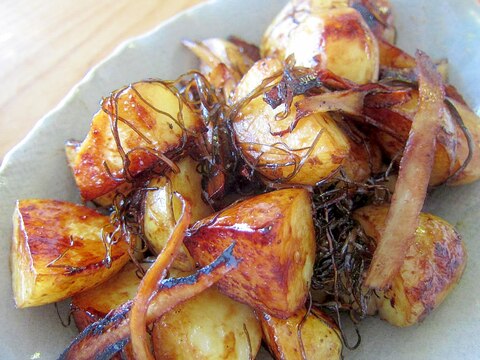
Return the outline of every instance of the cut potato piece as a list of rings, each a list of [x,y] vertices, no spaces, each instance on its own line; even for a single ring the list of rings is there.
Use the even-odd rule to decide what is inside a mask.
[[[121,242],[111,246],[111,266],[107,269],[105,246],[101,237],[102,230],[109,225],[109,217],[102,215],[87,207],[61,201],[32,199],[18,201],[16,207],[13,218],[14,227],[13,242],[11,253],[12,278],[15,304],[19,308],[41,305],[61,300],[79,292],[93,287],[115,274],[128,260],[127,243]]]
[[[198,163],[189,157],[186,157],[176,163],[180,171],[177,173],[170,173],[168,177],[155,178],[150,182],[149,187],[158,189],[148,192],[145,201],[144,228],[145,235],[157,253],[161,251],[170,237],[176,222],[181,217],[182,205],[178,198],[174,195],[174,191],[179,193],[192,205],[192,215],[191,219],[192,223],[209,215],[213,212],[210,206],[205,203],[202,198],[202,185],[201,187],[202,176],[196,171]],[[172,267],[181,270],[187,271],[195,269],[195,263],[190,255],[184,245],[182,245]]]
[[[304,359],[315,360],[329,359],[330,360],[341,359],[342,345],[342,341],[335,324],[325,315],[313,307],[308,315],[306,315],[306,310],[302,309],[298,311],[292,316],[287,319],[279,319],[263,313],[260,317],[265,341],[273,356],[277,359],[300,360]]]
[[[371,173],[369,155],[365,147],[354,143],[344,132],[336,121],[327,113],[316,113],[303,117],[297,123],[295,118],[297,113],[295,103],[303,99],[303,95],[294,97],[289,114],[285,119],[279,120],[275,116],[284,110],[284,106],[280,106],[274,109],[264,101],[261,95],[243,105],[233,121],[237,145],[248,162],[258,170],[267,180],[300,184],[313,185],[326,178],[342,166],[350,180],[361,181],[369,177]],[[271,59],[263,59],[256,63],[244,77],[237,88],[235,96],[235,101],[239,102],[265,79],[277,73],[283,68],[279,60]],[[279,77],[274,83],[280,81]],[[378,157],[374,162],[380,161]]]
[[[209,288],[200,294],[182,304],[178,305],[155,322],[152,334],[153,345],[156,359],[198,360],[217,359],[254,359],[260,347],[262,336],[260,325],[252,309],[229,298],[213,288]]]
[[[128,171],[130,175],[134,176],[159,164],[165,166],[161,156],[172,157],[182,150],[182,145],[191,143],[188,139],[204,130],[203,122],[186,104],[181,102],[174,93],[159,81],[146,81],[133,84],[114,93],[103,101],[102,109],[94,116],[89,133],[78,150],[73,165],[75,179],[84,200],[92,200],[113,190],[125,181],[127,176],[124,172],[124,165],[112,131],[115,123],[115,114],[118,115],[118,139],[124,152],[128,154],[129,162]]]
[[[379,52],[376,38],[359,13],[354,9],[347,7],[347,1],[290,1],[270,25],[263,37],[261,48],[262,57],[277,57],[282,60],[292,54],[294,54],[297,66],[312,67],[319,69],[327,69],[336,74],[360,84],[377,81],[378,77],[379,65]]]
[[[312,218],[312,207],[309,193],[302,189],[285,189],[252,197],[223,210],[197,223],[191,231],[191,235],[186,237],[185,243],[194,259],[202,265],[208,264],[230,244],[235,242],[234,255],[241,260],[238,268],[227,275],[217,284],[220,290],[234,299],[250,305],[254,308],[284,318],[291,315],[304,304],[312,275],[315,250],[315,236]]]
[[[452,226],[442,219],[431,214],[421,213],[419,219],[419,225],[416,231],[415,242],[409,249],[405,260],[398,275],[393,279],[391,288],[385,291],[376,291],[377,296],[372,296],[381,318],[396,326],[410,326],[422,320],[443,301],[460,279],[466,264],[466,251],[459,235]],[[384,224],[388,210],[388,206],[368,206],[354,211],[354,217],[362,226],[367,234],[378,241],[384,228]]]

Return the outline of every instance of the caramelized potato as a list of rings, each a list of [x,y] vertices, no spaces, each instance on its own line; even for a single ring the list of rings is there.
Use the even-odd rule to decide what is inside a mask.
[[[129,183],[124,183],[113,190],[92,200],[92,202],[101,207],[107,208],[112,206],[115,196],[119,193],[126,195],[131,191],[132,185]],[[73,169],[75,158],[79,149],[81,145],[81,142],[71,141],[67,141],[65,145],[65,151],[68,165],[73,172]]]
[[[325,315],[317,309],[313,308],[307,316],[305,308],[300,310],[290,317],[286,319],[279,319],[263,313],[260,317],[265,341],[275,359],[302,360],[302,359],[317,360],[327,359],[332,360],[337,359],[341,359],[342,345],[342,341],[335,324]]]
[[[223,210],[197,223],[185,240],[185,244],[195,260],[204,266],[209,263],[233,242],[235,242],[234,255],[241,260],[238,268],[227,275],[218,283],[218,289],[234,299],[250,305],[254,308],[284,318],[290,316],[304,304],[313,270],[315,251],[315,236],[312,218],[312,207],[309,193],[302,189],[284,189],[252,197]]]
[[[129,300],[134,298],[141,280],[137,273],[137,268],[134,263],[129,262],[114,276],[98,286],[88,290],[84,291],[73,296],[71,305],[73,318],[78,329],[81,331],[90,324],[102,318],[112,310],[117,308]]]
[[[312,67],[330,70],[336,74],[360,84],[376,81],[378,77],[379,65],[379,57],[377,40],[361,16],[355,9],[348,7],[348,1],[324,0],[316,0],[314,1],[290,1],[275,19],[264,34],[261,46],[262,57],[277,57],[283,60],[290,55],[294,54],[297,66]]]
[[[391,288],[385,291],[377,291],[378,297],[373,296],[374,305],[383,319],[396,326],[410,326],[422,320],[443,301],[460,279],[466,264],[466,251],[460,236],[451,225],[442,219],[431,214],[421,213],[414,243],[409,249],[404,263],[401,268],[400,273],[394,278]],[[362,226],[366,234],[378,241],[383,230],[389,206],[368,206],[354,211],[354,217]]]
[[[154,250],[158,253],[162,250],[171,235],[177,219],[181,217],[182,205],[173,192],[178,192],[192,205],[192,223],[211,214],[213,211],[210,206],[203,201],[202,196],[201,176],[196,170],[198,163],[189,157],[187,157],[177,162],[180,172],[170,174],[166,177],[155,178],[150,181],[149,187],[158,189],[147,192],[145,201],[144,228],[145,235],[151,244]],[[183,244],[172,266],[171,267],[186,271],[194,269],[195,263]]]
[[[61,201],[32,199],[18,201],[16,207],[13,218],[14,227],[13,242],[11,253],[12,278],[15,304],[19,308],[42,305],[65,299],[79,292],[93,287],[104,281],[119,271],[129,258],[127,251],[128,245],[122,241],[111,247],[111,266],[107,268],[105,247],[101,237],[102,229],[109,225],[109,217],[102,215],[87,207]]]
[[[369,154],[364,146],[358,146],[344,132],[336,121],[327,113],[316,113],[303,117],[295,124],[296,109],[295,102],[301,100],[304,96],[295,96],[289,114],[284,120],[276,120],[276,115],[283,111],[284,105],[274,109],[263,100],[261,94],[243,106],[233,121],[234,130],[238,148],[242,151],[246,159],[255,166],[267,180],[310,185],[314,185],[342,167],[350,179],[356,181],[362,181],[369,177],[371,172],[370,164],[379,162],[379,157],[369,162]],[[265,79],[279,72],[282,68],[281,62],[276,59],[264,59],[257,62],[243,78],[236,90],[235,99],[238,103]]]
[[[204,131],[203,121],[185,104],[180,102],[174,93],[161,83],[156,81],[146,81],[133,84],[126,88],[119,90],[103,101],[102,109],[94,116],[89,133],[78,150],[73,163],[74,174],[77,185],[84,200],[91,200],[108,193],[125,181],[124,166],[111,128],[115,118],[115,110],[120,119],[118,123],[118,138],[125,153],[129,153],[130,163],[128,167],[129,173],[134,176],[163,162],[156,154],[163,154],[168,157],[180,150],[185,136],[188,145],[193,134]],[[181,117],[177,115],[181,105]]]
[[[459,185],[472,182],[480,178],[480,118],[465,105],[449,98],[459,113],[465,125],[471,133],[473,141],[473,157],[467,167],[453,179],[449,179],[460,167],[468,156],[468,142],[463,132],[446,108],[444,114],[445,118],[442,129],[437,137],[437,145],[434,163],[431,175],[430,185],[434,186],[449,180],[448,185]],[[370,118],[374,119],[395,134],[394,136],[380,130],[374,130],[374,135],[385,154],[391,158],[402,154],[411,126],[412,120],[418,109],[418,92],[414,90],[410,92],[411,98],[406,102],[394,105],[388,108],[368,107],[369,100],[367,95],[365,112]]]
[[[262,337],[260,325],[252,309],[246,305],[237,302],[222,294],[214,288],[210,288],[193,298],[179,305],[156,321],[153,328],[152,336],[155,358],[159,360],[164,359],[175,359],[179,360],[202,359],[254,359],[260,347]]]

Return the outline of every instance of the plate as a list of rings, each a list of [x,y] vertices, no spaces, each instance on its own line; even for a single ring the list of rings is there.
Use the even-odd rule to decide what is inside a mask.
[[[106,60],[91,71],[84,80],[73,89],[59,106],[39,122],[26,138],[7,155],[0,170],[0,310],[2,359],[55,359],[75,335],[74,326],[62,327],[54,306],[16,310],[12,299],[11,280],[8,258],[12,231],[11,218],[16,199],[29,198],[52,198],[78,202],[79,196],[66,164],[63,147],[65,139],[83,139],[87,132],[91,118],[98,108],[99,100],[115,89],[127,83],[150,77],[171,79],[195,66],[196,60],[179,44],[183,38],[200,39],[214,36],[223,37],[234,34],[253,42],[258,42],[267,25],[284,4],[286,0],[222,0],[201,5],[172,19],[146,35],[124,43]],[[480,329],[480,288],[477,281],[480,275],[479,200],[480,182],[469,186],[437,189],[426,206],[428,210],[445,218],[455,225],[463,235],[469,251],[469,261],[462,281],[443,305],[419,325],[404,329],[395,328],[376,318],[369,319],[361,324],[362,344],[358,350],[345,352],[345,359],[477,359],[480,355],[480,343],[477,339]],[[400,46],[411,53],[418,47],[437,59],[447,57],[450,63],[450,81],[456,85],[476,112],[480,113],[480,8],[478,1],[469,0],[433,2],[428,0],[393,0]],[[65,303],[60,306],[60,313],[66,315],[68,311]]]

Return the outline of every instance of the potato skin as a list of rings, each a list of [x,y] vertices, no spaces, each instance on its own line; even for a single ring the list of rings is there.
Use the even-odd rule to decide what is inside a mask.
[[[13,217],[14,231],[11,253],[12,279],[15,303],[18,308],[41,305],[65,299],[78,292],[93,287],[114,275],[130,259],[127,252],[128,244],[121,242],[112,246],[111,267],[107,268],[104,262],[105,250],[101,235],[101,230],[109,224],[109,217],[102,215],[87,207],[62,201],[29,199],[18,201]]]
[[[235,301],[222,294],[216,288],[209,288],[200,294],[176,307],[156,321],[153,328],[152,339],[156,359],[175,359],[179,360],[202,359],[254,359],[260,347],[262,337],[260,324],[251,308]]]
[[[150,144],[122,121],[118,122],[119,136],[125,152],[138,149],[131,153],[129,171],[134,175],[151,168],[160,162],[151,152],[143,151],[142,148],[151,148],[155,151],[168,155],[179,150],[182,145],[184,132],[171,118],[164,115],[154,109],[159,109],[169,114],[175,119],[179,110],[179,101],[173,92],[164,85],[158,82],[145,81],[134,84],[104,100],[101,110],[93,118],[89,133],[78,150],[73,163],[74,175],[78,187],[84,200],[92,200],[112,191],[124,182],[125,176],[121,157],[111,130],[111,121],[109,113],[115,112],[115,103],[118,103],[118,115],[129,122],[135,129],[139,131],[151,142]],[[202,121],[186,104],[182,104],[183,126],[189,130],[187,138],[204,131],[204,126]],[[103,162],[107,164],[114,178],[109,174]],[[111,100],[115,97],[119,97],[117,101]]]
[[[277,57],[282,60],[291,54],[295,55],[297,66],[312,67],[330,70],[336,74],[358,83],[374,82],[378,79],[379,63],[379,54],[377,40],[359,13],[354,9],[347,6],[347,1],[342,2],[326,1],[298,1],[288,3],[271,24],[263,36],[261,47],[262,57]]]
[[[269,181],[279,181],[296,184],[314,185],[329,176],[342,166],[350,180],[357,181],[363,181],[371,175],[371,162],[376,166],[380,161],[379,155],[369,160],[370,156],[364,146],[354,143],[335,120],[327,113],[317,113],[306,116],[299,120],[294,129],[289,128],[295,122],[296,110],[295,103],[303,99],[303,95],[294,97],[289,116],[282,120],[277,120],[275,116],[282,111],[283,105],[274,110],[263,99],[261,94],[243,106],[232,122],[235,132],[235,139],[239,148],[247,160],[256,166],[257,170]],[[282,64],[278,59],[268,58],[256,62],[240,82],[236,90],[234,100],[238,103],[266,79],[282,71]],[[297,173],[294,165],[299,165],[304,161]],[[278,83],[280,78],[273,80],[273,84]],[[308,151],[313,145],[313,151]]]
[[[287,319],[279,319],[271,316],[265,313],[261,314],[260,318],[265,341],[272,355],[279,360],[303,360],[303,351],[307,360],[317,360],[329,359],[330,360],[341,359],[342,347],[342,342],[336,326],[331,319],[317,309],[313,308],[307,316],[305,309],[301,309]],[[298,332],[299,327],[301,330],[300,335]],[[300,343],[299,335],[301,339]]]
[[[180,193],[184,199],[188,201],[192,208],[192,223],[211,214],[214,210],[202,200],[202,177],[196,170],[198,163],[189,157],[185,157],[177,162],[180,172],[178,173],[169,173],[168,176],[155,178],[150,181],[149,187],[157,189],[148,192],[145,199],[144,212],[144,230],[146,238],[148,239],[154,250],[158,253],[162,250],[169,238],[172,232],[176,222],[181,216],[182,206],[174,192]],[[195,263],[183,244],[171,267],[184,271],[193,270],[195,266]]]
[[[281,318],[289,317],[304,304],[313,270],[315,251],[315,237],[312,218],[312,207],[309,193],[302,189],[284,189],[249,198],[217,213],[195,224],[192,234],[185,238],[185,244],[195,260],[202,265],[209,263],[233,242],[235,242],[234,255],[241,260],[238,268],[227,275],[218,284],[218,289],[234,299]]]
[[[409,326],[421,321],[444,300],[458,282],[465,268],[467,256],[465,248],[460,236],[451,225],[444,220],[431,214],[421,213],[419,219],[419,225],[416,232],[415,241],[408,251],[405,261],[400,270],[399,274],[394,278],[391,288],[382,292],[377,292],[378,297],[373,297],[381,318],[396,326]],[[353,216],[363,227],[366,233],[378,241],[384,228],[384,224],[388,211],[388,206],[372,206],[357,209]]]

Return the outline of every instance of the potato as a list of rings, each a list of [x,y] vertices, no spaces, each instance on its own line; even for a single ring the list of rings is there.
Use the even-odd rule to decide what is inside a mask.
[[[359,12],[369,27],[378,39],[382,39],[390,43],[395,43],[396,31],[393,23],[394,21],[391,4],[389,0],[350,0],[348,4]]]
[[[283,60],[290,55],[294,54],[297,66],[312,67],[330,70],[336,74],[358,83],[374,82],[378,79],[379,63],[379,54],[377,40],[359,13],[354,9],[347,6],[347,1],[290,1],[274,20],[264,34],[261,45],[261,51],[262,57],[277,57]]]
[[[254,359],[260,347],[262,336],[260,324],[251,308],[235,301],[222,294],[214,288],[210,288],[193,298],[179,305],[156,321],[153,328],[152,336],[155,358],[159,360],[164,359],[198,359]]]
[[[381,318],[396,326],[410,326],[422,320],[434,309],[439,306],[460,279],[466,264],[466,251],[460,236],[451,225],[444,220],[431,214],[421,213],[414,243],[410,248],[398,275],[393,279],[391,288],[385,291],[376,291],[377,296],[372,296],[372,300]],[[357,209],[352,216],[362,225],[367,235],[379,242],[388,210],[388,206],[372,206]]]
[[[409,134],[412,120],[418,109],[418,93],[415,89],[410,92],[411,97],[409,101],[386,108],[366,107],[364,113],[395,133],[395,137],[377,129],[373,130],[374,135],[385,154],[391,158],[402,153]],[[446,120],[437,138],[437,147],[430,182],[431,186],[439,185],[449,179],[459,168],[468,156],[468,145],[467,140],[463,132],[447,110],[445,111]],[[459,185],[472,182],[480,178],[480,119],[465,105],[457,101],[450,99],[462,118],[466,126],[472,135],[474,141],[473,158],[467,167],[454,179],[449,180],[449,185]],[[366,102],[368,104],[368,95]]]
[[[111,129],[114,116],[115,110],[118,106],[118,115],[122,120],[118,122],[118,134],[124,153],[130,152],[128,171],[133,176],[164,163],[154,153],[171,157],[180,152],[184,139],[187,145],[191,143],[188,139],[205,130],[203,122],[186,104],[180,102],[173,92],[164,85],[156,81],[146,81],[133,84],[125,89],[119,90],[103,101],[102,108],[93,118],[89,133],[78,150],[73,163],[74,175],[77,185],[84,200],[91,200],[110,192],[125,182],[124,166]],[[186,131],[179,126],[178,115],[180,107],[183,126]],[[106,163],[111,173],[104,167]]]
[[[233,121],[237,146],[243,153],[246,159],[255,166],[260,173],[268,180],[310,185],[314,185],[329,176],[342,166],[350,180],[361,181],[369,177],[371,173],[369,155],[364,147],[354,143],[344,132],[336,121],[327,113],[318,113],[309,115],[299,120],[295,127],[291,131],[290,126],[295,120],[296,113],[295,102],[304,99],[303,95],[294,97],[289,116],[283,120],[278,120],[274,117],[283,110],[284,106],[280,106],[274,110],[263,100],[262,94],[243,106]],[[257,62],[244,77],[237,88],[234,99],[238,102],[256,87],[265,79],[279,72],[282,68],[280,61],[275,59],[264,59]],[[376,164],[380,160],[378,156],[371,161]],[[295,168],[302,163],[300,170]],[[313,151],[309,150],[313,145]]]
[[[173,192],[178,192],[192,205],[192,223],[211,214],[213,211],[210,206],[203,201],[202,196],[201,176],[196,170],[198,163],[189,157],[187,157],[177,162],[180,172],[170,174],[166,177],[155,178],[150,181],[149,187],[158,189],[147,193],[145,201],[144,220],[144,229],[145,235],[151,244],[154,250],[158,253],[162,250],[169,238],[177,221],[181,217],[182,206],[180,202]],[[171,267],[186,271],[194,269],[195,263],[183,244],[172,266]]]
[[[281,318],[289,317],[304,304],[313,270],[313,265],[315,254],[315,236],[312,217],[312,207],[309,193],[303,189],[284,189],[252,197],[225,209],[197,223],[192,230],[190,235],[185,238],[185,244],[195,260],[202,265],[208,264],[233,242],[236,244],[233,252],[235,257],[241,259],[239,266],[218,282],[218,289],[234,299]]]
[[[342,341],[337,328],[333,321],[317,309],[313,308],[307,316],[306,310],[302,309],[298,311],[292,316],[286,319],[279,319],[271,316],[265,313],[261,314],[260,318],[265,341],[275,359],[302,360],[302,359],[317,360],[327,359],[332,360],[337,359],[341,359],[342,345]]]
[[[104,260],[106,255],[104,244],[101,237],[102,230],[109,225],[109,217],[102,215],[87,207],[62,201],[29,199],[17,202],[13,218],[14,230],[11,257],[12,279],[15,303],[18,308],[41,305],[65,299],[79,292],[93,287],[104,281],[115,274],[129,259],[127,243],[121,242],[111,247],[111,265],[108,269]]]
[[[115,196],[119,193],[126,195],[130,192],[132,188],[132,184],[128,183],[124,183],[119,186],[113,190],[92,200],[92,202],[101,207],[107,208],[112,206]],[[76,155],[80,147],[81,142],[71,141],[67,141],[65,145],[65,151],[67,159],[67,163],[73,172],[73,168]]]

